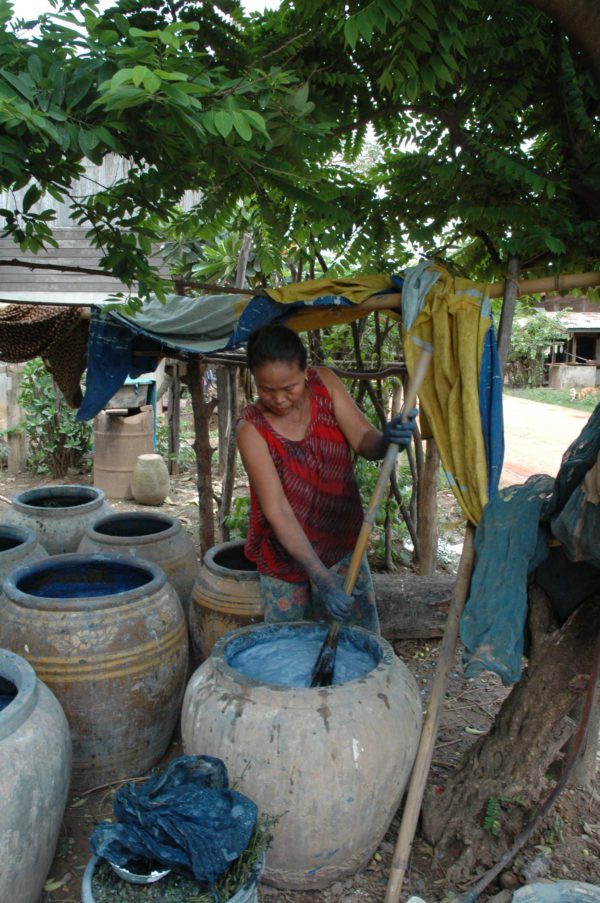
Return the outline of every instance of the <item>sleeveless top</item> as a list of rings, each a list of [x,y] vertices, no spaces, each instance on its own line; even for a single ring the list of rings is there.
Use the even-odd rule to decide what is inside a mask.
[[[254,403],[242,411],[240,418],[252,424],[266,442],[287,499],[307,537],[324,565],[330,567],[354,548],[363,520],[363,514],[358,488],[351,461],[350,447],[337,423],[330,394],[316,371],[308,367],[306,380],[311,406],[310,420],[304,439],[297,441],[288,439],[277,432]],[[250,487],[251,503],[248,534],[245,545],[245,555],[256,564],[259,573],[291,582],[300,582],[308,580],[306,572],[280,544]]]

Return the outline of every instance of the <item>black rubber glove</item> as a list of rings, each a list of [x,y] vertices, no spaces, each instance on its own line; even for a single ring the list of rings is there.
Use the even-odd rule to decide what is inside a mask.
[[[386,446],[392,442],[398,445],[401,449],[405,449],[410,445],[413,434],[416,428],[415,419],[419,411],[415,408],[408,413],[408,421],[402,422],[402,414],[395,415],[384,427],[382,432],[384,441]]]
[[[319,592],[323,603],[328,612],[333,619],[341,621],[346,619],[350,613],[353,603],[353,598],[345,593],[343,586],[344,580],[340,575],[330,572],[330,579],[326,581],[321,581],[318,585]]]

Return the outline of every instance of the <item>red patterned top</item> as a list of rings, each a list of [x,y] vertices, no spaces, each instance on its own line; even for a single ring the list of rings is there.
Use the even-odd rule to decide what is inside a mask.
[[[354,548],[363,519],[363,514],[348,443],[337,423],[331,397],[315,369],[307,368],[307,388],[311,403],[311,419],[303,440],[294,441],[279,434],[267,420],[256,405],[250,405],[242,411],[241,418],[253,425],[266,442],[288,500],[301,526],[322,562],[329,568]],[[289,554],[277,539],[251,488],[251,504],[249,530],[245,545],[245,555],[256,563],[258,572],[294,583],[307,580],[306,572]]]

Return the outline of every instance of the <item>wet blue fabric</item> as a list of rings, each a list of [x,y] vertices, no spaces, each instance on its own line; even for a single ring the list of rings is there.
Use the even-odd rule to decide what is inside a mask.
[[[486,453],[488,476],[488,496],[491,500],[497,492],[504,458],[504,442],[502,396],[502,377],[500,371],[495,333],[493,323],[488,330],[485,337],[479,377],[479,401],[481,421]]]
[[[95,854],[125,868],[134,859],[148,859],[160,866],[192,873],[195,879],[212,887],[233,861],[247,848],[256,824],[258,812],[255,803],[237,791],[229,789],[227,772],[222,760],[207,756],[182,756],[172,761],[161,775],[150,778],[141,785],[127,784],[116,793],[114,807],[115,823],[102,823],[96,827],[90,839],[91,848]]]
[[[501,491],[485,506],[475,539],[476,561],[469,594],[461,620],[460,635],[464,645],[463,661],[466,676],[470,678],[485,670],[498,673],[506,686],[520,679],[527,608],[527,585],[529,577],[540,567],[541,582],[555,606],[558,616],[568,616],[573,609],[565,606],[564,578],[556,583],[554,600],[550,566],[544,572],[543,565],[549,557],[549,540],[559,538],[565,556],[573,562],[583,562],[596,568],[599,564],[600,505],[589,503],[581,487],[586,474],[595,464],[600,452],[600,405],[598,405],[579,436],[566,451],[556,479],[545,475],[532,476],[523,486],[514,486]],[[588,567],[571,574],[573,584],[570,595],[582,602],[586,588],[593,592],[596,585],[593,571]]]
[[[460,635],[464,645],[465,676],[471,678],[486,670],[499,674],[504,685],[509,685],[519,680],[524,646],[524,632],[527,613],[527,577],[548,554],[547,543],[538,543],[539,521],[543,505],[551,494],[554,481],[548,475],[530,478],[524,485],[501,490],[485,507],[475,537],[476,563],[460,626]]]

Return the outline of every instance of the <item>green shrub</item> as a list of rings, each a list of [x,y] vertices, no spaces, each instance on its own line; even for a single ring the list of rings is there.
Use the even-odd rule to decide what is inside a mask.
[[[63,478],[71,468],[83,471],[90,469],[93,440],[92,423],[75,421],[76,411],[70,408],[39,357],[24,364],[23,376],[20,384],[18,400],[24,415],[22,426],[28,436],[29,446],[27,467],[36,473],[49,473],[56,478]]]

